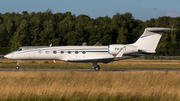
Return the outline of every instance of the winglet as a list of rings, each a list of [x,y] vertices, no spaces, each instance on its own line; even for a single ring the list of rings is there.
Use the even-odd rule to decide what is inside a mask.
[[[114,58],[121,58],[123,55],[126,49],[125,45],[122,49],[121,47],[121,49],[118,53]]]

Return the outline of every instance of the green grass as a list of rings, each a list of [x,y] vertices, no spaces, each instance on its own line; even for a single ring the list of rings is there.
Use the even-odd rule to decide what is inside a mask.
[[[104,64],[100,63],[98,65],[103,69],[117,68],[122,69],[136,69],[134,68],[139,69],[180,69],[180,61],[171,61],[165,60],[163,61],[159,60],[155,61],[151,60],[125,60],[121,61],[117,61],[113,63]],[[91,69],[92,67],[92,63],[77,63],[61,62],[53,63],[53,61],[41,61],[43,62],[36,61],[32,61],[28,62],[28,61],[23,62],[23,60],[21,64],[20,62],[20,67],[23,68],[69,68],[86,69]],[[11,61],[9,62],[5,61],[7,62],[0,61],[0,68],[15,68],[17,62]]]
[[[46,63],[50,63],[47,61],[43,62]]]
[[[17,62],[1,62],[1,64],[17,64]]]
[[[33,63],[37,63],[34,61],[30,62]]]

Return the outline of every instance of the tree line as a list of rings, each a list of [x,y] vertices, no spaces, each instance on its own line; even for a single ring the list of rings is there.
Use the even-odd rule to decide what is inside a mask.
[[[44,12],[34,12],[28,13],[27,11],[23,11],[22,14],[12,12],[12,13],[6,12],[8,13],[2,14],[0,12],[0,54],[6,54],[11,51],[12,51],[21,46],[49,46],[52,42],[54,46],[81,45],[84,41],[89,45],[98,45],[121,44],[126,44],[135,42],[140,36],[144,31],[145,27],[159,27],[176,28],[175,31],[164,32],[164,33],[156,50],[156,55],[180,55],[180,17],[173,18],[169,17],[160,17],[156,19],[153,18],[144,22],[140,20],[134,18],[131,13],[119,14],[120,13],[115,14],[112,18],[107,16],[103,17],[92,18],[87,15],[82,14],[77,16],[70,12],[53,14],[51,10],[49,9]]]

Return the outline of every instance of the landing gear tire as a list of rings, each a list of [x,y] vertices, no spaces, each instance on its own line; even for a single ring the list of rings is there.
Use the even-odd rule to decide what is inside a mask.
[[[17,70],[21,67],[19,67],[21,60],[17,60],[17,64],[16,69]]]
[[[16,70],[20,69],[19,68],[19,66],[16,66]]]
[[[95,70],[98,71],[100,70],[100,66],[98,64],[97,67],[94,67]]]

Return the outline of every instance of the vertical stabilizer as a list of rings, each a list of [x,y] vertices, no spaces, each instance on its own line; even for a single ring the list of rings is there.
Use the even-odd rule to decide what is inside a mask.
[[[162,35],[163,31],[171,30],[175,30],[176,29],[164,28],[153,27],[151,28],[146,28],[144,32],[138,40],[134,43],[131,45],[137,46],[139,50],[141,50],[145,52],[151,53],[155,53],[155,50],[157,46]]]

